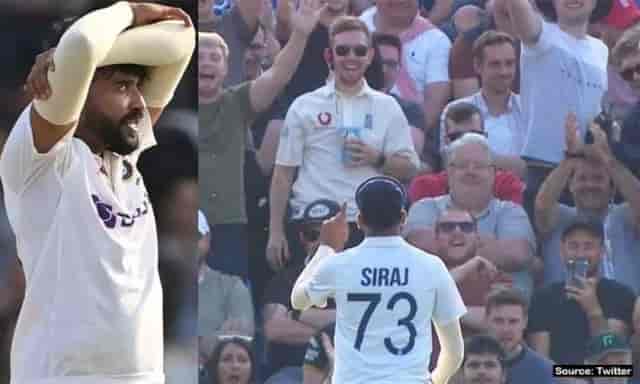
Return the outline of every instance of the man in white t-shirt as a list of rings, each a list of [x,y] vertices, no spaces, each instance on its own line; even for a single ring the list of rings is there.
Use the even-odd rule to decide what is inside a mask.
[[[577,116],[580,135],[586,135],[589,123],[600,113],[602,97],[607,89],[608,48],[603,42],[588,35],[587,31],[590,20],[607,12],[603,9],[607,2],[602,0],[585,0],[581,1],[553,0],[553,6],[548,9],[552,22],[545,21],[541,15],[535,11],[529,0],[495,0],[495,15],[505,23],[511,23],[517,37],[522,41],[521,64],[521,96],[523,128],[526,133],[522,154],[527,162],[527,189],[525,193],[525,206],[529,214],[533,214],[533,200],[541,182],[554,166],[564,159],[565,144],[564,122],[570,111]]]
[[[299,219],[308,205],[319,199],[348,202],[348,221],[352,223],[352,240],[357,238],[355,226],[357,210],[353,197],[357,186],[370,177],[386,174],[407,182],[414,175],[419,163],[413,144],[407,119],[399,105],[392,96],[376,91],[369,87],[363,76],[373,57],[370,32],[362,21],[355,17],[341,16],[330,27],[330,47],[326,52],[334,66],[334,78],[325,86],[297,98],[288,110],[280,138],[270,193],[270,223],[267,259],[274,270],[282,268],[290,258],[285,223],[288,219]],[[294,261],[302,261],[306,254],[294,254]],[[286,217],[288,203],[292,213]],[[289,242],[293,234],[289,231]]]
[[[490,30],[483,33],[473,44],[473,55],[474,67],[480,78],[482,86],[480,91],[464,98],[454,100],[448,104],[441,115],[440,134],[440,148],[444,149],[445,143],[446,127],[445,117],[449,108],[453,105],[461,103],[469,103],[478,107],[482,114],[489,144],[494,156],[495,163],[498,168],[510,171],[522,178],[526,167],[525,163],[520,157],[522,149],[525,133],[521,123],[521,113],[520,96],[512,91],[516,72],[516,57],[515,40],[507,33]]]
[[[298,278],[291,294],[292,307],[297,310],[304,310],[312,306],[324,307],[328,298],[334,298],[336,305],[335,362],[332,383],[366,384],[390,383],[445,384],[462,363],[463,344],[459,320],[466,310],[454,281],[441,260],[406,243],[400,235],[406,216],[406,194],[403,187],[397,180],[387,177],[373,177],[360,185],[355,193],[359,210],[358,223],[367,236],[361,245],[340,253],[347,239],[346,203],[338,215],[325,222],[321,230],[320,247]],[[436,368],[431,375],[428,369],[431,352],[431,326],[432,320],[442,347]]]
[[[180,9],[155,4],[118,2],[112,6],[94,11],[77,20],[63,35],[54,51],[39,56],[28,80],[28,88],[36,98],[22,113],[11,132],[0,158],[0,170],[10,222],[16,235],[18,252],[26,277],[26,294],[15,331],[11,355],[12,383],[49,384],[160,384],[164,383],[163,354],[162,292],[158,272],[158,255],[155,219],[144,184],[135,164],[141,151],[155,144],[152,127],[170,100],[189,62],[195,46],[195,31],[189,16]]]

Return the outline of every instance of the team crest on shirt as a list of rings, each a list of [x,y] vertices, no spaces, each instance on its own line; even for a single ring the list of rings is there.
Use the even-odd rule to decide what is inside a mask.
[[[331,124],[332,119],[332,115],[330,113],[326,112],[322,112],[318,114],[317,118],[319,123],[323,126],[327,126],[330,124]]]
[[[135,209],[133,214],[118,212],[114,212],[113,206],[104,202],[96,195],[92,193],[92,199],[96,207],[98,215],[108,229],[112,229],[117,226],[124,227],[130,227],[134,225],[137,219],[147,214],[149,210],[149,204],[146,199],[142,202],[142,206]]]

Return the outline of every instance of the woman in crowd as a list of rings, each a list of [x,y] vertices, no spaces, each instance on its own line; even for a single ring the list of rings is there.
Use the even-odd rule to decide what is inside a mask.
[[[230,336],[228,337],[220,337],[220,341],[216,346],[208,363],[209,381],[210,384],[251,384],[255,383],[255,358],[251,344],[247,338],[238,336]]]

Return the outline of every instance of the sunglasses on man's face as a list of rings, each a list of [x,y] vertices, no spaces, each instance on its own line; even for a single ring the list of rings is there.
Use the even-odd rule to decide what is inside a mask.
[[[634,80],[635,75],[638,74],[640,75],[640,63],[639,63],[635,65],[620,72],[621,76],[624,80],[629,82]]]
[[[438,223],[437,228],[439,232],[446,233],[451,233],[458,229],[463,233],[468,234],[474,232],[475,228],[475,223],[468,221],[459,222],[451,221],[446,222],[442,222]]]
[[[369,48],[364,45],[348,46],[350,45],[339,45],[335,47],[335,54],[342,57],[347,56],[349,52],[353,52],[357,57],[363,57],[367,55]]]
[[[473,133],[481,135],[487,137],[486,132],[482,131],[468,131],[466,132],[458,132],[448,133],[447,137],[451,143],[468,133]]]

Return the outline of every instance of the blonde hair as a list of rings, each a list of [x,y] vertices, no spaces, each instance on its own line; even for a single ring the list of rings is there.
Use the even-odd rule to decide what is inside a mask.
[[[625,31],[616,44],[612,50],[612,55],[613,61],[616,66],[620,66],[623,59],[634,53],[640,52],[640,24],[636,24],[636,25],[629,29]]]
[[[211,42],[216,46],[223,50],[223,56],[226,61],[229,55],[229,50],[228,46],[222,36],[217,33],[213,32],[198,32],[198,43],[201,44],[205,40]]]

